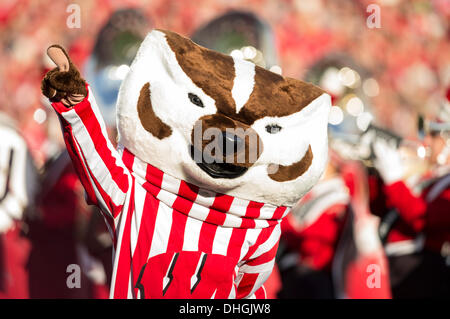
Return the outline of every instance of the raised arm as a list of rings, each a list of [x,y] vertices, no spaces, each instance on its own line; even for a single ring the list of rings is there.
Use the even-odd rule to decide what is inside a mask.
[[[48,97],[60,120],[67,149],[79,177],[86,191],[88,202],[96,205],[106,214],[114,218],[118,216],[122,209],[131,186],[131,174],[125,166],[119,153],[113,146],[108,137],[105,125],[95,100],[88,86],[62,47],[55,45],[46,50],[48,54],[58,67],[47,73],[42,82],[42,93]]]
[[[374,144],[374,150],[376,157],[374,164],[384,182],[384,194],[387,206],[395,208],[399,214],[401,219],[405,222],[417,233],[422,231],[425,225],[425,219],[427,208],[427,203],[423,197],[414,195],[407,185],[402,180],[404,173],[404,165],[401,160],[400,156],[395,148],[384,141],[380,140]]]

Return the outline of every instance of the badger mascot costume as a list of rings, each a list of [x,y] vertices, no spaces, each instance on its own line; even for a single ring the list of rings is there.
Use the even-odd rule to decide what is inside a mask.
[[[42,83],[43,94],[49,98],[61,121],[66,146],[87,194],[88,201],[101,208],[114,239],[114,267],[111,290],[111,298],[265,298],[263,284],[272,271],[280,234],[280,222],[290,209],[320,178],[327,159],[327,120],[331,104],[330,96],[316,86],[270,72],[249,62],[206,49],[175,33],[161,30],[152,30],[145,38],[121,86],[117,103],[118,147],[114,148],[107,136],[105,126],[91,91],[62,47],[54,44],[46,51],[58,67],[47,73]]]

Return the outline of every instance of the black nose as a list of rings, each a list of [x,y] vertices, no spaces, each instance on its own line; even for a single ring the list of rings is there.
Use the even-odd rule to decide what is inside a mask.
[[[222,138],[222,142],[220,146],[222,151],[222,155],[227,156],[232,155],[239,152],[245,147],[244,142],[245,141],[235,134],[228,132],[224,131],[226,132],[221,132]]]

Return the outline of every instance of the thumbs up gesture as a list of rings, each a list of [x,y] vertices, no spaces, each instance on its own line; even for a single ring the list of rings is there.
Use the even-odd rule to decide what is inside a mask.
[[[79,72],[70,59],[64,48],[58,45],[52,45],[47,50],[47,54],[57,67],[51,70],[47,73],[42,81],[41,86],[42,93],[53,102],[62,102],[67,107],[71,107],[77,104],[83,100],[87,94],[87,90],[85,84],[85,80],[81,77]]]

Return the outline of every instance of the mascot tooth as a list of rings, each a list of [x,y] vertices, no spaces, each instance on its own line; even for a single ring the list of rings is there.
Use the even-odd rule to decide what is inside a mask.
[[[47,73],[42,83],[42,91],[50,100],[61,121],[67,148],[90,202],[101,208],[115,241],[114,270],[111,291],[111,298],[239,298],[264,297],[263,284],[272,271],[280,233],[280,222],[290,209],[321,177],[327,158],[327,120],[331,104],[330,96],[314,85],[273,73],[248,62],[204,48],[173,32],[153,29],[144,40],[121,86],[117,103],[118,145],[115,149],[107,137],[105,126],[91,91],[61,46],[50,46],[48,53],[58,67]]]

